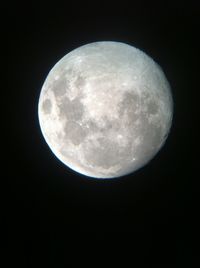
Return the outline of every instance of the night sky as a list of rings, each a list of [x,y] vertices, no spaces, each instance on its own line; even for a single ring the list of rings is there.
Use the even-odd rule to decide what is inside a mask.
[[[197,185],[198,176],[197,137],[199,120],[198,116],[199,86],[199,47],[198,38],[200,26],[200,9],[198,1],[177,2],[163,1],[149,4],[142,2],[135,4],[134,1],[117,3],[93,2],[92,6],[85,2],[81,4],[77,1],[63,5],[51,2],[44,4],[26,1],[28,4],[10,3],[1,10],[4,15],[2,26],[6,48],[2,53],[6,60],[6,75],[3,80],[2,96],[3,114],[6,126],[1,126],[6,138],[2,145],[5,152],[2,181],[6,181],[6,196],[4,200],[8,256],[8,260],[21,267],[74,267],[86,266],[96,267],[97,265],[115,267],[117,263],[122,267],[134,266],[137,260],[147,267],[198,267],[199,256],[198,239],[198,197],[199,189]],[[88,42],[105,41],[121,41],[141,49],[154,59],[162,68],[171,85],[174,102],[174,117],[171,132],[164,147],[148,165],[133,174],[113,180],[98,180],[79,175],[65,166],[52,154],[41,133],[38,120],[37,108],[40,91],[48,72],[59,59],[72,50]]]

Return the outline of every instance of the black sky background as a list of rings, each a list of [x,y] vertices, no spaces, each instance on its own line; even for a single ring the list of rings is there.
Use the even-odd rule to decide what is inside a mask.
[[[31,1],[27,3],[10,3],[2,8],[3,21],[2,27],[6,49],[2,56],[6,59],[6,75],[3,79],[4,83],[2,106],[4,110],[5,125],[6,143],[1,145],[5,150],[6,161],[3,165],[3,180],[7,181],[6,196],[4,201],[7,239],[8,260],[25,267],[72,267],[82,265],[95,267],[99,265],[115,267],[118,262],[121,267],[135,266],[136,259],[147,267],[198,267],[199,256],[198,237],[198,216],[199,212],[198,199],[199,194],[197,169],[198,165],[197,146],[198,125],[199,75],[199,47],[198,38],[200,26],[199,20],[200,12],[198,1],[178,2],[163,1],[157,2],[123,2],[119,3],[103,2],[65,4],[49,2],[48,4]],[[68,52],[87,43],[104,40],[119,41],[135,46],[144,51],[162,67],[171,85],[174,102],[174,117],[171,133],[164,147],[149,165],[131,175],[114,180],[98,180],[79,175],[66,167],[53,155],[44,140],[40,130],[37,112],[39,94],[43,83],[48,73],[55,63]]]

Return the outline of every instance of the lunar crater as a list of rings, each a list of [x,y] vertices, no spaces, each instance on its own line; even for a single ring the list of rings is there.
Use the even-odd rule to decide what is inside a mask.
[[[45,114],[47,114],[51,113],[52,108],[52,104],[50,99],[46,99],[43,101],[42,108]]]
[[[84,114],[84,107],[80,100],[80,98],[75,98],[75,99],[71,101],[68,97],[65,96],[60,104],[58,105],[59,109],[59,115],[61,119],[76,121],[80,121],[83,118]]]
[[[86,130],[82,127],[75,121],[67,121],[65,124],[64,130],[65,136],[65,140],[69,140],[71,142],[75,145],[79,145],[80,143],[84,142],[84,140],[87,135],[87,134]]]
[[[66,93],[69,86],[67,81],[66,79],[62,77],[63,78],[57,79],[59,80],[54,80],[54,81],[51,88],[56,98],[60,98],[64,96]]]

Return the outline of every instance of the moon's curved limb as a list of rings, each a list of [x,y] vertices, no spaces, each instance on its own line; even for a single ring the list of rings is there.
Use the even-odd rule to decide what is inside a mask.
[[[173,103],[169,84],[161,68],[149,57],[141,51],[126,44],[115,42],[96,42],[81,47],[64,56],[52,69],[46,79],[40,95],[38,111],[41,129],[45,139],[54,154],[65,164],[77,172],[96,178],[110,178],[122,176],[132,172],[142,167],[153,158],[163,145],[168,135],[172,123]]]

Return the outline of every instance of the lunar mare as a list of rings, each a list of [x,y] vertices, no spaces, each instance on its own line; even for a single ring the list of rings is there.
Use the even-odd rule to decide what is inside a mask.
[[[50,71],[45,81],[40,94],[38,108],[39,122],[44,137],[50,148],[60,161],[72,169],[82,174],[97,178],[113,178],[128,174],[142,167],[152,159],[164,144],[171,126],[173,113],[173,104],[170,86],[161,68],[148,56],[142,51],[124,43],[108,42],[97,42],[85,45],[74,50],[62,58]]]

